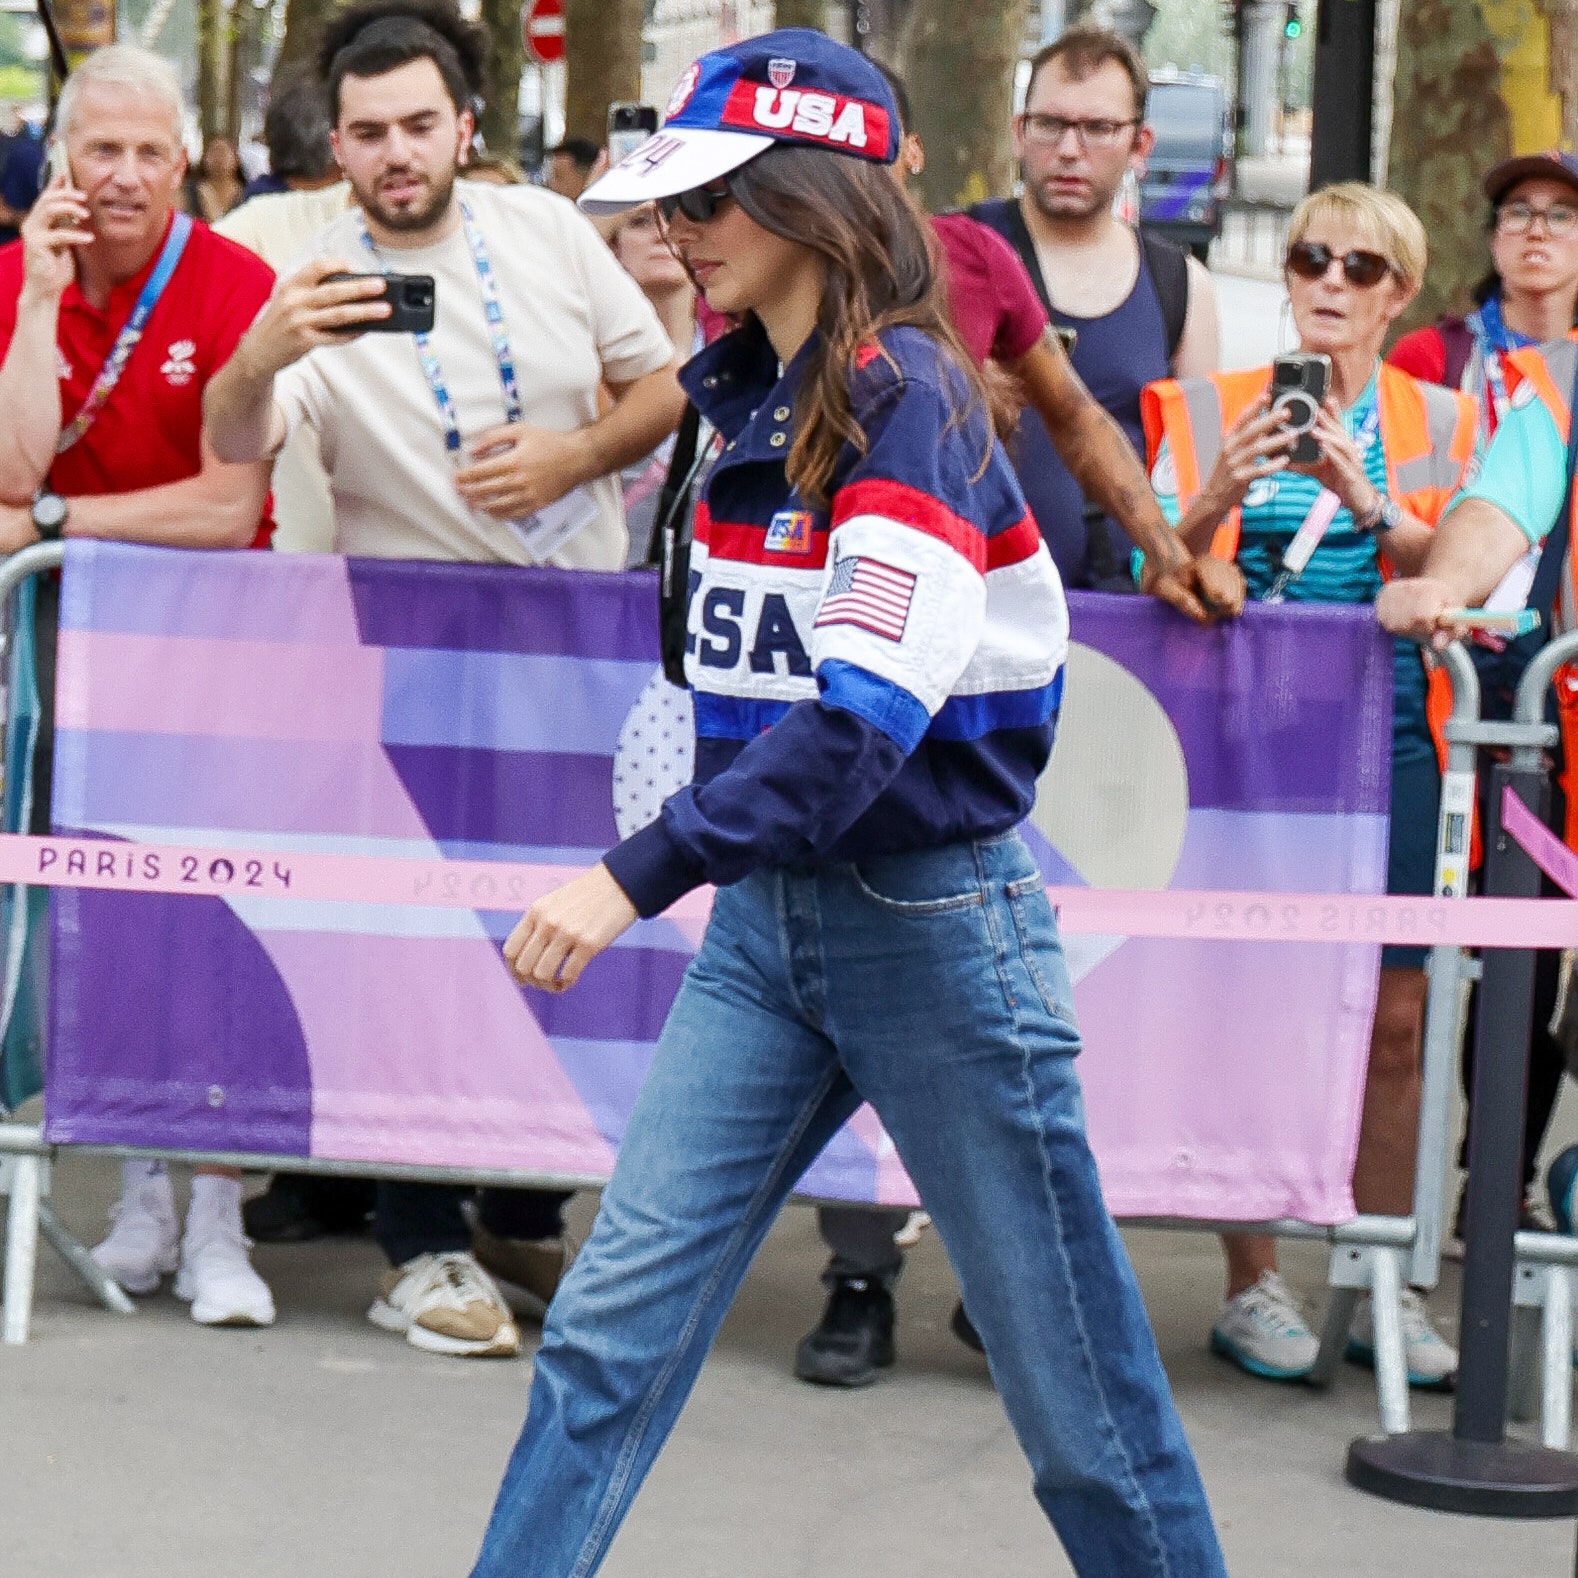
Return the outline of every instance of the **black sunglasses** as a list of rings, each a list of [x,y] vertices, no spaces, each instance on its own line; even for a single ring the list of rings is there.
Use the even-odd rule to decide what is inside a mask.
[[[1351,250],[1339,258],[1347,282],[1357,287],[1367,288],[1375,286],[1393,270],[1393,265],[1383,255],[1363,250]],[[1289,248],[1286,260],[1287,267],[1302,278],[1313,281],[1324,277],[1336,255],[1325,243],[1301,241]]]
[[[696,187],[679,194],[657,199],[657,207],[665,222],[670,223],[677,211],[694,223],[700,224],[710,221],[731,195],[729,183],[726,178],[711,186]]]

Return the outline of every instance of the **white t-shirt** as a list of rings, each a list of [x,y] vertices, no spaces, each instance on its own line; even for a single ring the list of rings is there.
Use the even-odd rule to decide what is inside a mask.
[[[335,502],[335,550],[352,555],[554,565],[565,568],[620,569],[625,561],[627,541],[618,474],[588,483],[592,519],[543,562],[512,525],[468,508],[455,489],[456,462],[445,448],[443,423],[412,336],[372,333],[349,345],[319,348],[276,377],[274,398],[292,432],[304,421],[316,430]],[[569,201],[537,188],[466,182],[459,186],[486,245],[514,360],[525,423],[567,432],[597,420],[600,383],[628,383],[669,364],[675,353],[652,307],[584,216]],[[357,269],[433,275],[436,283],[435,327],[429,341],[450,391],[462,440],[505,422],[504,397],[471,251],[461,230],[434,246],[369,253],[356,210],[321,229],[305,256],[341,258]]]

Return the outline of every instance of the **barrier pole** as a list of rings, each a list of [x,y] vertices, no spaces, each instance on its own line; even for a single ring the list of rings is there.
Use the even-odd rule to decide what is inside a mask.
[[[8,1208],[4,1285],[4,1320],[0,1339],[6,1346],[26,1343],[30,1324],[40,1229],[55,1249],[105,1306],[116,1313],[131,1314],[134,1307],[124,1291],[93,1262],[86,1249],[65,1229],[46,1200],[47,1152],[39,1128],[0,1121],[0,1151],[13,1157]],[[63,542],[34,544],[0,561],[0,609],[29,576],[59,568],[65,555]],[[10,636],[0,631],[0,663],[9,655]],[[5,732],[0,728],[0,773],[9,767],[4,757]],[[1,1121],[9,1115],[0,1108]]]
[[[1476,1031],[1458,1381],[1452,1429],[1357,1440],[1350,1446],[1345,1475],[1354,1486],[1391,1500],[1436,1510],[1491,1516],[1534,1518],[1578,1516],[1578,1456],[1506,1439],[1516,1227],[1522,1192],[1521,1150],[1535,962],[1533,951],[1491,948],[1484,955]],[[1485,889],[1494,896],[1538,898],[1542,873],[1529,855],[1503,831],[1501,805],[1508,787],[1543,820],[1549,789],[1542,751],[1555,742],[1555,730],[1544,722],[1546,692],[1558,666],[1578,656],[1578,631],[1550,642],[1530,665],[1518,687],[1513,723],[1495,731],[1512,749],[1512,760],[1495,767],[1486,838]]]
[[[1461,981],[1476,966],[1459,947],[1437,946],[1431,950],[1423,1041],[1421,1103],[1413,1207],[1416,1230],[1408,1272],[1410,1285],[1434,1289],[1439,1279],[1444,1227],[1444,1191],[1449,1162],[1451,1106],[1458,1052]],[[1442,783],[1435,883],[1437,897],[1465,896],[1475,808],[1476,745],[1471,728],[1479,720],[1481,701],[1478,674],[1463,644],[1454,643],[1440,656],[1452,684],[1453,704],[1447,725],[1448,757]]]

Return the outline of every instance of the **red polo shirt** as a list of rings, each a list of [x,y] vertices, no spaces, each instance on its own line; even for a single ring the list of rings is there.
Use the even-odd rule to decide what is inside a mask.
[[[191,478],[201,469],[202,390],[224,364],[272,291],[274,272],[254,254],[195,220],[180,261],[159,300],[118,384],[84,436],[53,463],[49,480],[53,490],[67,497],[136,491]],[[115,287],[104,310],[88,304],[75,281],[63,293],[56,333],[64,420],[68,424],[83,405],[160,254],[158,248],[141,274]],[[0,358],[10,345],[23,277],[23,245],[18,241],[0,248]],[[256,544],[267,547],[274,526],[266,505]]]

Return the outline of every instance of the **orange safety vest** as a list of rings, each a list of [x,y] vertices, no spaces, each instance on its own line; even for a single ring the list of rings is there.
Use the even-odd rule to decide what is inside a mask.
[[[1517,404],[1520,386],[1528,384],[1553,417],[1562,444],[1568,442],[1570,418],[1568,399],[1578,367],[1578,329],[1565,339],[1514,351],[1502,359],[1509,393]],[[1566,796],[1565,843],[1578,850],[1578,665],[1566,664],[1557,670],[1554,683],[1563,748],[1563,765],[1559,780]],[[1559,581],[1558,616],[1562,629],[1578,628],[1578,568],[1575,568],[1570,534],[1565,576]],[[1569,499],[1569,509],[1578,513],[1578,500]],[[1570,520],[1570,531],[1578,522],[1577,513]]]
[[[1381,443],[1386,464],[1388,494],[1417,518],[1434,527],[1463,483],[1477,443],[1478,407],[1470,396],[1419,380],[1383,361],[1378,374]],[[1225,433],[1270,386],[1270,366],[1183,380],[1162,380],[1148,385],[1140,395],[1149,469],[1154,467],[1165,439],[1175,475],[1172,489],[1184,514],[1203,487],[1218,459]],[[1450,680],[1443,669],[1431,669],[1428,682],[1427,715],[1443,769],[1447,758],[1443,727],[1451,707]],[[1215,529],[1210,550],[1214,557],[1235,559],[1241,536],[1241,512],[1236,506]],[[1382,553],[1380,561],[1383,576],[1390,578],[1392,569]]]

